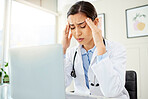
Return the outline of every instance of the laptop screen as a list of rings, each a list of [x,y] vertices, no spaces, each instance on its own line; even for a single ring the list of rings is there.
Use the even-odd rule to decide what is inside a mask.
[[[30,47],[18,48],[14,48],[9,50],[10,64],[10,77],[11,93],[11,97],[14,99],[65,99],[65,93],[64,78],[64,74],[63,57],[62,46],[59,44],[56,44],[52,45],[38,46]]]

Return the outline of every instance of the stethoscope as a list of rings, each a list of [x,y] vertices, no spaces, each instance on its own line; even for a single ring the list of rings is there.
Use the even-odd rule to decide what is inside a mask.
[[[76,78],[76,75],[74,65],[77,52],[77,49],[76,49],[73,60],[73,64],[72,68],[71,75],[73,78]],[[97,86],[95,87],[99,86],[98,82],[96,85],[95,82],[96,76],[94,76],[94,82],[90,84],[92,85],[90,86]],[[106,45],[105,42],[104,37],[103,40],[104,45]]]

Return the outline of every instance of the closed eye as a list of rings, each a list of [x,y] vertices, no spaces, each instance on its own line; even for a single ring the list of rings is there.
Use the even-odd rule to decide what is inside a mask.
[[[79,25],[81,29],[82,28],[85,28],[86,26],[86,22],[85,21]]]
[[[85,28],[86,26],[85,24],[84,26],[80,26],[81,28]]]
[[[75,27],[74,25],[70,25],[70,29],[72,30],[76,28]]]
[[[69,28],[72,30],[76,28],[74,27]]]

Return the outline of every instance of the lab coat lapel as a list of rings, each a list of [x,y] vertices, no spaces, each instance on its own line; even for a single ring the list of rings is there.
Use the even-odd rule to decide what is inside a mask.
[[[90,65],[91,66],[97,55],[97,49],[96,47],[93,53]]]
[[[86,85],[85,76],[84,71],[82,58],[81,51],[81,45],[79,45],[77,51],[77,56],[76,60],[77,64],[76,62],[76,67],[78,71],[77,73],[80,73],[78,74],[82,76],[80,78],[82,78],[78,80],[81,80],[83,84],[82,84],[85,88],[86,91],[88,89]],[[80,77],[76,77],[78,78]]]
[[[83,63],[82,59],[81,50],[81,45],[79,45],[77,51],[76,61],[76,65],[78,69],[79,72],[80,70],[79,74],[80,72],[83,76],[84,74]],[[84,75],[84,77],[85,77],[85,76]]]

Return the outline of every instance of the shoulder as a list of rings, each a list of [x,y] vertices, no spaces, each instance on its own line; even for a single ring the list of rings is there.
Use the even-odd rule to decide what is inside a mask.
[[[105,39],[106,45],[109,49],[110,48],[116,49],[117,48],[121,48],[125,49],[125,48],[121,43],[112,41],[106,40]]]
[[[68,48],[66,52],[66,57],[71,57],[75,52],[78,47],[79,46],[73,46],[75,47]]]
[[[78,47],[79,46],[73,46],[75,47],[68,48],[66,52],[66,54],[69,53],[74,53]]]

